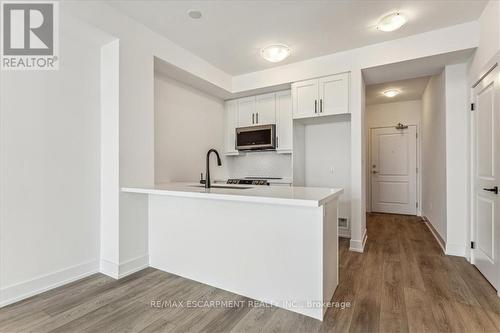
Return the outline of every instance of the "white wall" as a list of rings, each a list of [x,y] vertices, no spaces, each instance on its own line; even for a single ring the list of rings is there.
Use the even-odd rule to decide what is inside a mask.
[[[119,268],[119,227],[119,41],[115,40],[101,47],[101,122],[100,126],[101,146],[100,154],[101,176],[101,213],[100,218],[101,224],[100,245],[100,271],[109,276],[116,278],[120,275]]]
[[[368,105],[366,107],[366,143],[368,148],[366,152],[366,162],[368,166],[370,162],[370,129],[373,128],[394,126],[399,122],[408,125],[413,125],[417,126],[417,131],[420,131],[422,108],[422,100],[414,100],[412,101],[407,101]],[[366,170],[366,186],[367,190],[366,194],[367,202],[367,211],[371,211],[371,181],[370,174],[371,168],[369,166]],[[421,181],[418,181],[417,197],[418,199],[421,185]],[[421,167],[419,162],[420,158],[417,158],[417,162],[420,170]],[[417,150],[417,155],[420,155],[420,146]]]
[[[305,180],[305,186],[318,187],[344,188],[344,192],[339,200],[339,217],[344,217],[350,219],[350,200],[351,196],[350,189],[350,179],[351,175],[350,160],[351,149],[350,140],[351,124],[349,120],[343,118],[338,121],[319,124],[312,124],[304,126]]]
[[[500,1],[490,0],[486,6],[478,21],[480,29],[479,40],[479,45],[471,62],[469,72],[469,79],[473,84],[478,78],[480,72],[484,70],[485,65],[500,49]]]
[[[468,87],[467,80],[467,64],[447,65],[444,71],[445,78],[446,104],[446,162],[447,216],[447,226],[446,253],[451,255],[466,256],[467,251],[468,221],[467,214],[468,196],[467,192],[468,186],[468,159],[469,151],[467,142],[468,138],[468,122],[469,112],[467,100]]]
[[[447,240],[447,216],[446,212],[447,208],[446,195],[446,111],[445,80],[445,72],[431,77],[422,97],[422,125],[421,129],[422,163],[422,215],[428,218],[428,219],[443,240]]]
[[[75,23],[62,19],[60,23],[60,69],[56,71],[25,71],[1,72],[0,77],[1,126],[0,135],[0,204],[1,208],[0,231],[0,305],[8,303],[98,271],[99,248],[100,190],[100,48],[101,42],[97,36]]]
[[[201,171],[205,174],[205,163],[207,151],[211,148],[216,148],[223,160],[223,167],[218,167],[215,156],[211,156],[211,180],[225,178],[227,166],[223,154],[224,130],[223,126],[224,114],[224,101],[206,94],[156,72],[155,77],[155,183],[162,183],[176,181],[199,181]]]

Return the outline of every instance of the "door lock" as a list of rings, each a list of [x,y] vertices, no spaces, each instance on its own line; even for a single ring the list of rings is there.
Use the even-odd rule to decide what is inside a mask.
[[[372,171],[373,174],[377,174],[379,172],[375,170]]]
[[[493,188],[484,188],[482,189],[486,191],[493,192],[494,194],[498,194],[499,190],[498,191],[498,186],[494,186]]]

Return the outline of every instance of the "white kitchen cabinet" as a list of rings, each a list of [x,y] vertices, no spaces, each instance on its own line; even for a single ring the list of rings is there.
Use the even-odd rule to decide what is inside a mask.
[[[349,73],[343,73],[317,79],[296,82],[292,84],[293,118],[296,119],[332,115],[349,113]]]
[[[276,135],[277,133],[276,141],[277,145],[276,150],[279,153],[291,153],[293,148],[293,130],[292,107],[291,90],[276,93]]]
[[[319,90],[319,101],[320,105],[318,110],[320,115],[344,114],[349,112],[349,77],[347,73],[336,75],[320,78],[318,86]]]
[[[224,136],[224,155],[236,155],[240,153],[235,149],[236,143],[236,136],[235,132],[238,122],[238,107],[236,99],[225,103],[224,128],[225,129]]]
[[[256,96],[247,97],[235,100],[237,107],[238,123],[238,127],[244,127],[251,126],[255,125],[256,101]]]
[[[259,125],[276,124],[276,93],[270,93],[256,96],[255,119],[254,125]]]
[[[318,79],[310,80],[292,83],[293,109],[293,118],[303,118],[312,117],[317,114],[318,102]]]

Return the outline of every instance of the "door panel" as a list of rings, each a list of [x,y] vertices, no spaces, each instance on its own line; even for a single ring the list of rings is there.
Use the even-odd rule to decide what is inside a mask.
[[[225,137],[224,154],[239,154],[235,147],[236,137],[235,132],[237,124],[237,119],[238,117],[236,100],[226,102],[225,111],[224,126],[225,130],[225,134],[224,139]]]
[[[255,124],[255,96],[243,98],[237,100],[238,112],[238,127],[242,127],[251,126]]]
[[[500,151],[500,136],[499,132],[500,126],[500,81],[499,77],[500,73],[497,67],[486,76],[473,90],[473,96],[475,104],[475,110],[472,115],[474,133],[473,137],[474,165],[473,214],[474,219],[471,237],[475,244],[472,254],[472,262],[498,291],[499,283],[500,263],[498,259],[498,244],[500,240],[500,215],[499,208],[500,202],[499,195],[485,190],[500,186]]]
[[[379,196],[379,202],[384,203],[390,203],[409,204],[409,187],[407,182],[378,182],[379,190],[378,192]]]
[[[478,196],[477,199],[477,218],[483,223],[478,224],[477,233],[477,245],[479,250],[481,250],[490,261],[494,261],[494,245],[493,236],[495,231],[494,224],[494,201],[484,197]]]
[[[277,112],[276,110],[277,124],[276,128],[277,134],[277,145],[276,150],[279,152],[292,152],[293,144],[293,125],[292,114],[291,91],[285,91],[276,93],[276,98]]]
[[[260,125],[271,124],[276,124],[276,102],[275,93],[270,93],[272,94],[268,94],[260,95],[256,96],[256,114],[255,123]]]
[[[293,118],[303,118],[315,116],[317,114],[318,102],[318,82],[317,78],[316,79],[298,82],[292,84],[293,96]]]
[[[416,184],[416,148],[417,144],[416,137],[416,126],[410,126],[406,129],[401,130],[394,128],[377,128],[371,130],[371,161],[372,211],[378,212],[416,215],[416,193],[417,189]]]
[[[348,74],[340,74],[319,79],[319,96],[320,102],[319,115],[327,115],[349,113],[348,103],[349,104],[349,78]]]
[[[493,150],[494,146],[493,137],[494,129],[493,98],[494,89],[492,84],[491,84],[483,90],[478,96],[477,105],[481,107],[477,112],[477,158],[482,162],[478,164],[478,176],[490,179],[494,176],[494,159],[493,161],[494,154]]]
[[[384,157],[379,160],[379,173],[387,175],[408,175],[408,151],[409,139],[407,134],[402,136],[399,132],[394,134],[381,135],[378,137],[379,141],[379,155]]]

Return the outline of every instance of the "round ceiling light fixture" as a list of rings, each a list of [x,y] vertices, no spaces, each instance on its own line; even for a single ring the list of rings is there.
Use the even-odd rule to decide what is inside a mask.
[[[265,47],[261,49],[261,56],[266,60],[274,63],[282,61],[287,58],[290,54],[291,53],[290,49],[287,45],[281,44],[274,44]]]
[[[398,12],[396,12],[388,15],[381,19],[378,25],[377,24],[377,29],[381,31],[388,32],[394,31],[400,28],[407,22],[407,18],[405,16]]]
[[[202,15],[201,11],[193,9],[191,9],[187,11],[188,16],[193,19],[199,19],[203,16]]]
[[[399,93],[400,95],[400,91],[396,89],[390,89],[385,91],[384,90],[383,95],[387,97],[392,98],[398,95]]]

